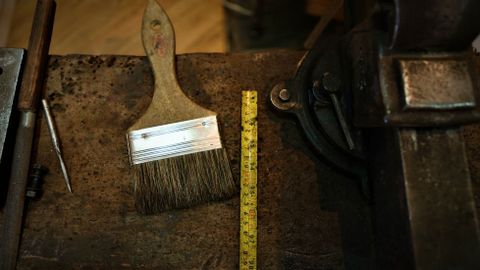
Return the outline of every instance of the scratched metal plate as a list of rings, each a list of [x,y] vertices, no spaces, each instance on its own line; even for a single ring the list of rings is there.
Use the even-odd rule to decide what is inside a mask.
[[[442,109],[471,108],[475,107],[474,85],[471,78],[468,62],[464,60],[450,59],[399,59],[398,62],[402,84],[405,109]]]

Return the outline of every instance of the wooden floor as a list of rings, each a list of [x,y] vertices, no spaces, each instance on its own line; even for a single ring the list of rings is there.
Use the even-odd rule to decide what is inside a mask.
[[[50,54],[108,54],[131,55],[144,55],[143,48],[141,44],[140,31],[141,18],[147,0],[57,0],[57,9],[54,28],[50,50]],[[177,53],[206,52],[221,52],[225,51],[226,38],[222,0],[157,0],[165,8],[175,27],[177,44]],[[14,13],[9,36],[7,43],[8,47],[27,47],[35,3],[35,0],[17,0]]]

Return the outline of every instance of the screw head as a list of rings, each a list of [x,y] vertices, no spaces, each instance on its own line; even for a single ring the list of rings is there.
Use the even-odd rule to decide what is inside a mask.
[[[270,101],[273,106],[277,109],[281,111],[288,111],[294,108],[296,104],[295,101],[295,96],[292,95],[288,89],[285,82],[281,82],[274,86],[270,93]]]
[[[279,95],[280,100],[284,101],[288,101],[290,98],[290,94],[288,90],[289,89],[284,88],[280,90]]]
[[[323,75],[322,80],[322,86],[324,90],[330,93],[334,93],[338,91],[340,89],[341,83],[340,79],[334,74],[329,72],[325,72]]]

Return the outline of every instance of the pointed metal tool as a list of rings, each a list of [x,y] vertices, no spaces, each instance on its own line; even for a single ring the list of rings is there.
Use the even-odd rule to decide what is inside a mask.
[[[47,100],[43,99],[42,100],[42,105],[45,115],[47,124],[55,152],[59,160],[60,165],[68,191],[72,194],[72,190],[69,177],[65,163],[63,159],[62,152],[60,146],[60,144],[55,126],[55,125]]]

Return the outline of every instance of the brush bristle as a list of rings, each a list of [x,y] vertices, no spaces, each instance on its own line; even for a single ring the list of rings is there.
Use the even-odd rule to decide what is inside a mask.
[[[236,193],[236,187],[231,172],[228,157],[224,148],[217,149],[206,151],[148,162],[132,166],[134,173],[134,194],[137,211],[143,214],[155,214],[168,210],[178,208],[186,208],[206,202],[219,200],[228,198],[232,196]]]

